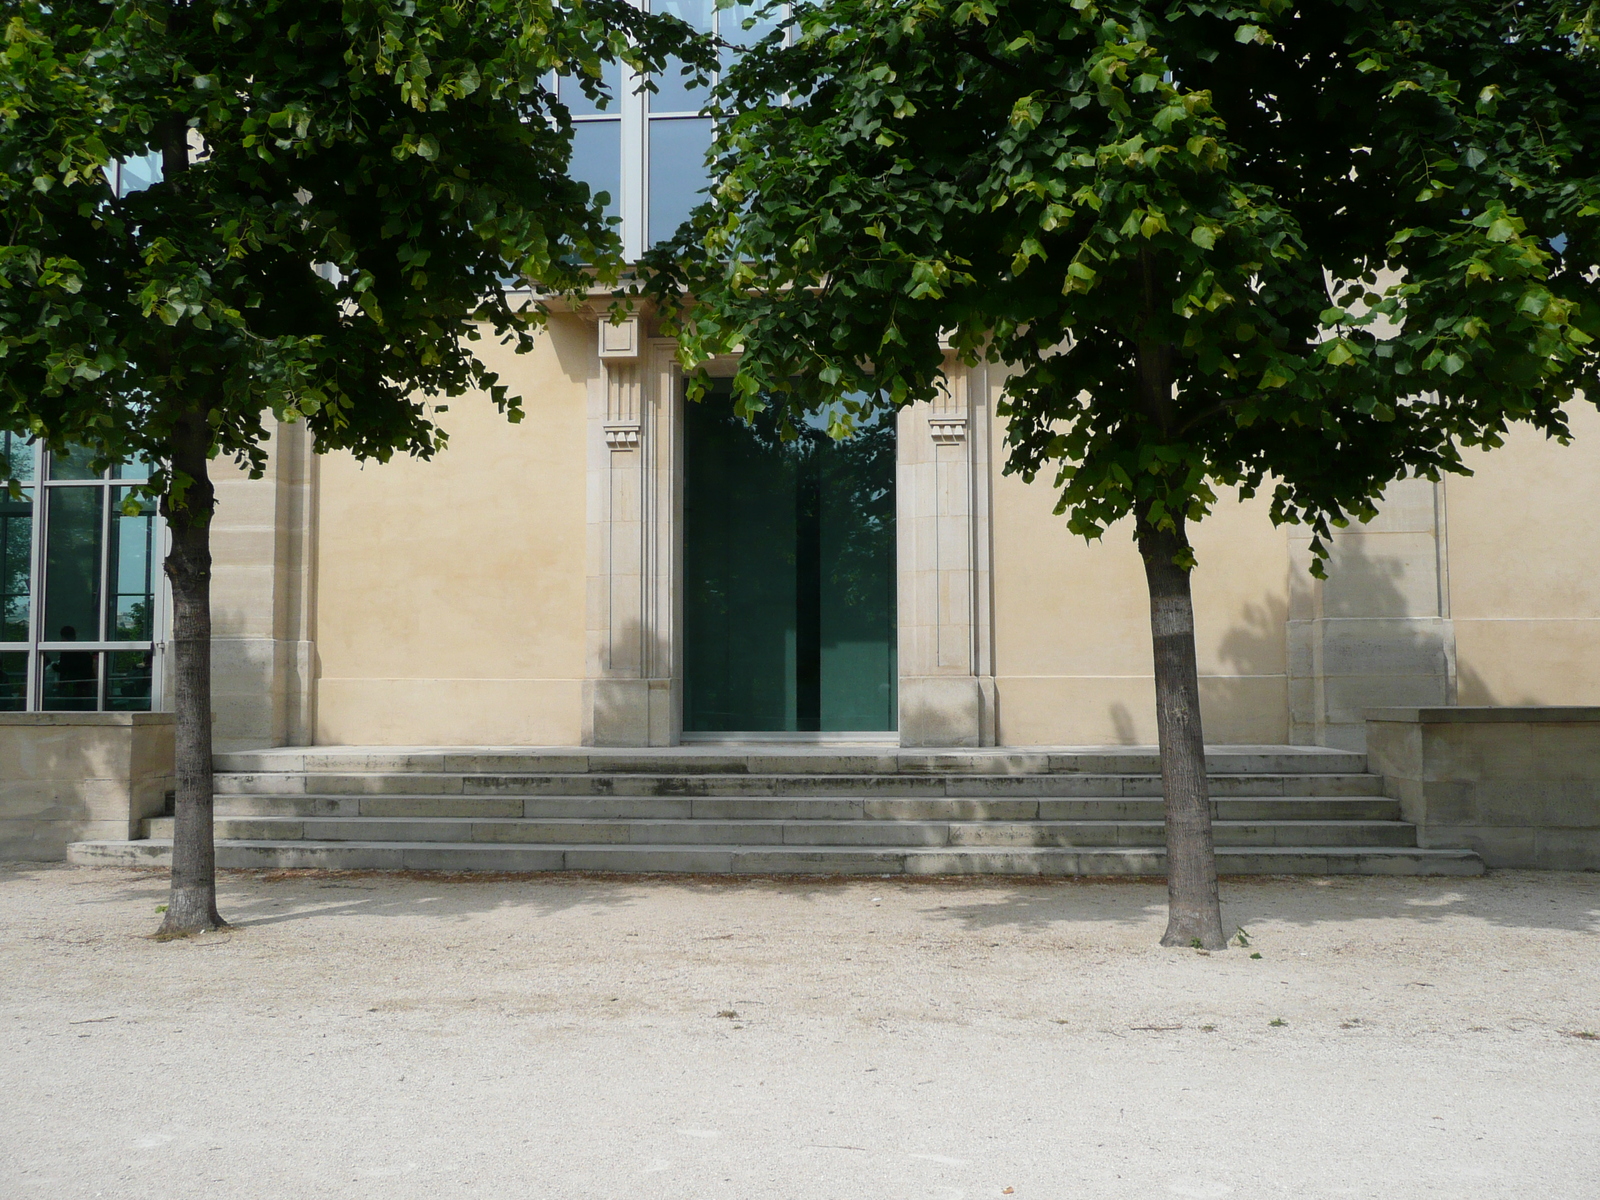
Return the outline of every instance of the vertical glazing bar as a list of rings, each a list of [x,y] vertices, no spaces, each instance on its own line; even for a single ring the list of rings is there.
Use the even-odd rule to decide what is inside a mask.
[[[622,219],[623,254],[626,261],[635,263],[644,253],[646,210],[645,181],[647,177],[646,96],[641,92],[642,78],[630,68],[624,67],[621,73],[620,97],[621,151],[622,155],[620,212]],[[646,0],[632,0],[638,8],[646,8]]]
[[[112,489],[108,487],[99,487],[101,524],[100,575],[101,584],[100,593],[101,602],[98,607],[98,641],[110,641],[114,632],[108,619],[108,608],[115,605],[115,590],[118,582],[110,577],[110,566],[112,555],[111,540],[113,532],[110,514]]]
[[[43,613],[45,516],[47,493],[45,472],[47,461],[42,444],[36,443],[31,450],[34,454],[34,500],[32,516],[32,544],[30,552],[30,599],[28,631],[29,651],[25,706],[27,711],[38,711],[42,668],[42,656],[37,649]]]

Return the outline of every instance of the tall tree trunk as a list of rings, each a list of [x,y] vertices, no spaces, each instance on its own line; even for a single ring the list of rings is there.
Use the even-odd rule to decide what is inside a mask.
[[[171,547],[164,564],[174,598],[171,643],[176,685],[175,816],[170,897],[167,912],[157,936],[177,936],[226,926],[216,907],[213,809],[210,582],[211,578],[210,525],[214,504],[214,488],[208,476],[210,430],[203,410],[187,413],[175,428],[170,468],[191,481],[177,499],[170,489],[161,504],[170,531]]]
[[[1168,946],[1200,945],[1213,951],[1225,948],[1227,941],[1222,928],[1198,686],[1190,571],[1178,561],[1188,559],[1188,545],[1181,516],[1174,531],[1157,529],[1142,512],[1136,518],[1136,537],[1145,568],[1150,599],[1159,744],[1165,806],[1169,919],[1161,944]]]

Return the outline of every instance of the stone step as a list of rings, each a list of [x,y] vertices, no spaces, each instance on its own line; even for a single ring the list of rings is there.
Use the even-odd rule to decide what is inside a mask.
[[[1165,852],[1157,847],[989,848],[772,847],[736,845],[581,845],[557,847],[492,843],[388,842],[241,841],[218,842],[216,863],[221,868],[537,872],[572,870],[633,873],[948,875],[1092,875],[1159,876],[1165,871]],[[1220,848],[1216,862],[1222,874],[1316,874],[1477,875],[1484,871],[1481,859],[1471,851],[1388,847],[1302,846]],[[68,861],[81,865],[170,866],[170,840],[74,842],[68,849]]]
[[[789,845],[875,847],[1054,847],[1163,846],[1166,828],[1161,821],[1119,821],[781,820],[731,820],[687,819],[607,821],[583,818],[513,819],[223,817],[216,820],[215,837],[227,841],[276,841],[436,843],[518,843],[564,845],[613,844],[646,845],[705,844],[763,846]],[[1401,821],[1218,821],[1213,826],[1217,846],[1415,846],[1415,826]],[[171,841],[173,818],[150,818],[145,824],[148,837]]]
[[[436,772],[284,772],[254,773],[218,773],[214,788],[219,795],[348,795],[581,796],[805,796],[846,798],[860,796],[989,797],[1150,797],[1162,795],[1160,775],[1118,774],[999,775],[819,774],[725,775],[707,774],[471,774]],[[1382,794],[1382,779],[1363,772],[1298,774],[1268,773],[1219,774],[1210,777],[1211,794],[1216,797],[1273,796],[1366,796]]]
[[[215,797],[215,811],[218,817],[412,817],[480,819],[519,818],[787,820],[916,819],[979,820],[997,819],[1112,820],[1162,820],[1164,802],[1158,797],[1102,797],[991,799],[921,797],[841,798],[814,797],[558,796],[345,795],[339,796],[239,794]],[[1211,803],[1214,820],[1398,820],[1401,812],[1398,800],[1371,795],[1348,797],[1275,796],[1218,799]]]
[[[1159,758],[1153,747],[1057,747],[915,750],[886,744],[845,746],[772,745],[740,746],[708,744],[646,749],[578,747],[468,747],[462,748],[298,747],[217,754],[214,761],[219,771],[247,773],[309,772],[314,773],[571,774],[937,774],[1158,774]],[[1220,746],[1207,749],[1208,770],[1222,774],[1261,773],[1363,773],[1368,768],[1363,754],[1316,747],[1262,746]]]

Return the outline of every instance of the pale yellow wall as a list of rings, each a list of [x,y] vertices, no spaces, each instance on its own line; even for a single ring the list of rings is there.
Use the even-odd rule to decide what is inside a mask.
[[[1524,428],[1515,430],[1500,449],[1465,456],[1475,474],[1467,479],[1450,478],[1446,484],[1451,608],[1456,637],[1459,704],[1505,704],[1600,705],[1600,487],[1600,412],[1583,400],[1569,407],[1574,442],[1566,448]]]
[[[320,667],[317,702],[317,741],[326,744],[577,744],[584,670],[586,381],[594,366],[593,324],[557,317],[532,354],[519,356],[487,339],[477,350],[522,399],[527,419],[512,426],[483,395],[455,398],[441,422],[450,434],[448,448],[429,463],[403,459],[363,466],[338,453],[322,463],[319,523],[317,638]]]
[[[999,740],[1003,745],[1154,743],[1154,698],[1148,600],[1142,564],[1125,522],[1109,530],[1101,540],[1090,544],[1068,533],[1066,517],[1053,515],[1054,492],[1045,477],[1031,485],[1002,474],[997,461],[994,488],[994,578]],[[1280,743],[1287,740],[1285,621],[1288,598],[1288,559],[1285,533],[1270,524],[1266,501],[1224,499],[1212,516],[1191,532],[1200,565],[1194,577],[1198,655],[1207,741],[1223,743]]]

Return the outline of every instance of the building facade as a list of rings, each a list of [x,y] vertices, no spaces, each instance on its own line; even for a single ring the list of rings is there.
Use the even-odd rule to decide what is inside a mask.
[[[531,355],[487,350],[529,415],[510,426],[484,397],[462,397],[445,416],[450,445],[435,461],[361,465],[343,454],[315,455],[302,427],[278,427],[260,480],[219,462],[214,581],[216,738],[220,749],[296,744],[451,745],[662,745],[734,738],[893,741],[912,746],[1147,744],[1154,741],[1154,698],[1143,568],[1126,528],[1089,544],[1068,534],[1049,485],[1003,474],[1005,425],[995,417],[998,370],[950,365],[948,394],[836,444],[815,429],[789,443],[734,419],[725,393],[689,406],[672,348],[643,318],[612,325],[597,312],[556,314]],[[1361,747],[1367,709],[1400,705],[1600,705],[1600,539],[1589,523],[1600,502],[1600,416],[1586,403],[1572,413],[1575,443],[1565,448],[1523,429],[1496,452],[1469,454],[1472,477],[1394,484],[1375,522],[1337,533],[1327,581],[1311,578],[1305,530],[1271,525],[1264,501],[1226,499],[1196,531],[1195,595],[1204,714],[1209,741]],[[117,711],[170,708],[158,518],[121,508],[136,467],[101,476],[13,439],[5,448],[25,489],[0,512],[3,708],[15,711]]]
[[[1125,528],[1089,544],[1068,534],[1048,484],[1004,475],[1004,424],[993,415],[1000,381],[995,369],[951,367],[948,395],[863,434],[853,463],[824,438],[798,438],[799,449],[718,424],[717,395],[690,410],[671,347],[642,320],[614,326],[593,315],[556,315],[535,353],[493,363],[524,399],[528,419],[512,427],[482,398],[451,405],[449,448],[434,461],[363,466],[341,455],[315,456],[299,428],[279,429],[264,479],[222,478],[215,541],[217,744],[663,745],[734,737],[897,740],[906,745],[1148,744],[1154,741],[1152,669],[1143,567]],[[1195,594],[1204,714],[1209,741],[1361,747],[1366,709],[1398,705],[1600,705],[1600,541],[1588,518],[1600,505],[1600,417],[1586,404],[1572,413],[1576,442],[1567,448],[1520,430],[1497,452],[1469,455],[1473,477],[1394,484],[1375,522],[1337,533],[1327,582],[1311,578],[1305,530],[1271,525],[1263,500],[1228,500],[1196,530]]]
[[[289,745],[662,745],[733,738],[888,741],[910,746],[1150,744],[1155,738],[1151,654],[1143,568],[1125,527],[1090,545],[1069,535],[1049,484],[1007,476],[998,368],[948,365],[946,393],[837,444],[813,427],[791,441],[733,419],[726,392],[689,406],[673,351],[646,314],[612,324],[600,305],[554,315],[531,355],[479,344],[528,414],[510,426],[483,396],[457,400],[444,419],[450,447],[434,461],[362,465],[341,454],[316,455],[302,427],[277,427],[260,480],[216,463],[214,692],[218,749]],[[1272,526],[1265,501],[1228,499],[1195,531],[1197,634],[1206,732],[1213,743],[1363,746],[1366,710],[1397,705],[1600,705],[1600,463],[1600,414],[1579,403],[1566,449],[1523,429],[1494,454],[1468,454],[1472,477],[1393,484],[1375,522],[1336,533],[1327,581],[1312,578],[1306,531]],[[158,518],[122,507],[137,466],[102,476],[10,437],[3,448],[22,497],[0,499],[0,711],[116,711],[170,708]],[[626,72],[607,79],[614,100],[600,106],[558,81],[575,122],[574,171],[605,193],[630,258],[671,232],[696,200],[712,128],[697,93],[670,77],[646,94]],[[736,42],[748,10],[699,0],[666,0],[667,11]],[[125,163],[117,187],[149,186],[157,166]]]

